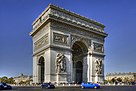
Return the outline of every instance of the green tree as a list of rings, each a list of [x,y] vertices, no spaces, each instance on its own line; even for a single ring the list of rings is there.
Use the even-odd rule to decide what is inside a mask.
[[[15,84],[15,81],[13,77],[12,77],[8,79],[8,83],[11,84]]]
[[[104,82],[106,85],[108,82],[108,80],[105,79]]]
[[[104,82],[105,84],[110,83],[111,83],[111,80],[104,80]]]
[[[4,76],[0,78],[0,82],[4,82],[10,84],[14,84],[15,82],[13,78],[14,77],[7,78],[9,77]]]
[[[114,78],[112,78],[111,81],[112,83],[116,83],[116,79]]]
[[[122,82],[122,79],[121,78],[117,78],[117,82]]]
[[[129,78],[127,77],[125,77],[123,81],[124,83],[128,83],[129,82]]]
[[[24,81],[20,81],[19,84],[26,84],[26,82]]]
[[[26,80],[26,82],[25,80],[26,84],[30,84],[30,81],[32,80]]]
[[[8,82],[8,77],[5,76],[1,78],[1,82],[9,83]]]

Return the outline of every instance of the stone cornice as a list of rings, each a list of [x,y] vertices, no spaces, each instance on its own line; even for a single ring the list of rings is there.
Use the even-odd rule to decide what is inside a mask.
[[[93,52],[88,54],[98,56],[104,57],[106,56],[102,53],[95,52],[93,51]]]
[[[86,17],[80,15],[76,13],[70,11],[63,8],[57,7],[59,6],[55,6],[51,4],[50,3],[49,8],[55,9],[53,10],[58,10],[59,11],[67,14],[81,19],[91,23],[93,23],[97,25],[102,27],[102,28],[106,27],[104,25],[100,23]]]
[[[49,48],[56,49],[60,50],[60,49],[64,51],[64,50],[71,51],[73,51],[69,48],[71,47],[65,47],[67,46],[63,47],[58,45],[53,44],[49,46],[51,47]]]
[[[91,20],[85,17],[81,16],[80,15],[69,11],[59,7],[53,5],[49,5],[42,13],[42,15],[41,13],[37,19],[36,17],[36,19],[33,23],[33,25],[32,23],[33,29],[31,33],[30,31],[30,35],[33,35],[34,32],[37,31],[37,30],[41,25],[47,21],[52,17],[53,19],[53,17],[57,19],[55,20],[57,20],[61,19],[64,23],[65,20],[65,24],[67,21],[67,23],[75,25],[78,25],[79,28],[79,26],[81,27],[85,27],[83,28],[94,30],[94,32],[95,32],[99,33],[104,34],[105,38],[108,34],[104,33],[104,27],[106,27],[102,24],[93,20]]]
[[[57,45],[51,44],[53,45],[47,45],[47,46],[42,48],[37,51],[33,52],[33,55],[31,56],[34,56],[41,52],[46,50],[50,48],[56,49],[54,48],[59,49],[63,49],[63,52],[65,50],[73,52],[72,51],[70,48],[71,47],[64,47]]]
[[[46,12],[47,14],[48,9],[49,11],[50,5],[37,17],[33,22],[32,25],[34,25]]]
[[[34,54],[32,56],[38,55],[37,54],[42,52],[50,48],[50,46],[48,45],[44,47],[32,53]]]
[[[33,29],[29,34],[31,36],[35,35],[38,31],[43,25],[48,23],[49,17],[47,17],[44,21],[40,23],[34,28]]]
[[[70,11],[63,8],[61,8],[57,6],[50,4],[49,4],[47,8],[33,21],[32,25],[34,25],[34,23],[36,23],[40,17],[42,17],[50,8],[53,9],[57,10],[61,12],[63,12],[72,16],[75,16],[76,17],[84,20],[95,24],[104,28],[105,26],[99,22],[97,22],[93,20],[86,17],[80,15],[76,13]]]
[[[60,17],[55,16],[53,15],[49,15],[50,19],[64,23],[72,26],[80,28],[84,30],[90,31],[97,34],[101,35],[105,37],[108,37],[106,36],[109,34],[105,33],[104,32],[103,30],[102,32],[96,29],[97,28],[87,27],[81,24],[79,24],[75,22],[73,22],[69,20],[65,20]]]

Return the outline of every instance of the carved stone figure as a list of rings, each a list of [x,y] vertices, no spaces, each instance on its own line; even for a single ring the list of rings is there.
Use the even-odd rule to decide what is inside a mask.
[[[94,51],[102,53],[104,52],[103,48],[103,44],[94,43]]]
[[[54,32],[53,35],[53,39],[54,37],[53,41],[54,43],[61,44],[67,44],[68,42],[67,43],[68,37],[69,36],[57,33]]]
[[[64,54],[58,53],[56,59],[56,73],[66,72],[66,62]]]
[[[95,65],[96,65],[96,69],[95,70],[97,74],[102,74],[102,60],[98,59],[100,60],[96,60]]]

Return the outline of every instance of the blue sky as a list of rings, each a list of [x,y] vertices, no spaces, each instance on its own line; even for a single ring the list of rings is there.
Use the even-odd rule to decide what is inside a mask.
[[[136,35],[135,37],[136,31],[136,0],[0,0],[0,76],[16,76],[22,73],[30,75],[32,74],[32,40],[30,36],[29,37],[29,33],[32,29],[31,23],[32,25],[32,23],[41,12],[46,8],[49,3],[51,3],[58,6],[87,17],[102,23],[106,26],[105,28],[105,32],[109,34],[105,41],[105,74],[111,72],[136,72]]]

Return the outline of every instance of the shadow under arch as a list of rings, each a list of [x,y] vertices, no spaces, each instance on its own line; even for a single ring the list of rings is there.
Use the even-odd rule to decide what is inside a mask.
[[[38,61],[38,74],[39,78],[38,76],[39,80],[39,83],[43,83],[44,81],[45,69],[45,61],[43,56],[41,56]]]
[[[86,75],[82,74],[86,72],[82,72],[85,70],[83,70],[84,66],[83,63],[88,61],[87,60],[85,57],[87,56],[88,50],[87,46],[81,41],[77,41],[73,44],[72,49],[72,55],[73,69],[73,81],[78,82],[78,83],[83,81],[86,79],[83,79],[88,77],[84,77],[88,75]],[[87,64],[86,62],[85,64]]]

